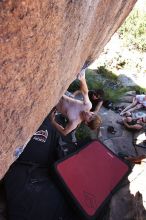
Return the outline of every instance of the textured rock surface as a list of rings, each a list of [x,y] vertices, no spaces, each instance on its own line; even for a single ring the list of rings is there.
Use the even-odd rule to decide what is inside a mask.
[[[0,104],[1,112],[0,119],[1,129],[0,162],[0,176],[1,178],[13,160],[13,152],[16,147],[24,143],[38,127],[42,120],[56,103],[72,81],[86,60],[93,61],[101,52],[103,48],[113,34],[131,10],[136,0],[131,0],[127,1],[123,0],[79,0],[81,1],[69,0],[66,1],[62,0],[22,0],[0,0],[0,63],[1,97]]]

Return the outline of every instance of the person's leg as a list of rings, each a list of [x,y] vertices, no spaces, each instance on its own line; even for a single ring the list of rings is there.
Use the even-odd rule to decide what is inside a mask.
[[[141,108],[142,108],[142,104],[136,104],[134,107],[129,109],[128,112],[132,112]]]
[[[120,114],[121,115],[122,115],[128,110],[129,110],[134,107],[137,103],[137,102],[136,98],[133,98],[133,102],[124,109],[123,110]]]

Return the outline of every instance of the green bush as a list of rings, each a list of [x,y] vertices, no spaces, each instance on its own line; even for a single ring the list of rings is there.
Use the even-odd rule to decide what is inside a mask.
[[[129,90],[133,90],[136,91],[136,92],[141,94],[144,93],[146,94],[146,88],[143,88],[137,85],[138,86],[133,86],[129,88]]]
[[[88,69],[87,68],[86,75],[86,80],[88,87],[89,90],[98,89],[103,87],[103,83],[98,80],[97,77],[97,73],[95,71]]]
[[[116,75],[111,71],[107,70],[104,66],[100,66],[97,70],[97,73],[100,74],[105,77],[111,80],[117,80],[118,79],[117,75]]]
[[[90,128],[85,125],[86,124],[82,124],[77,128],[76,133],[76,137],[78,141],[81,141],[87,138],[91,138],[91,132]]]
[[[104,90],[105,92],[105,98],[106,100],[110,100],[114,103],[120,100],[120,99],[124,94],[126,92],[130,90],[131,89],[129,89],[125,87],[121,88],[117,88],[116,90],[111,89],[113,88],[108,88]]]
[[[78,79],[77,79],[72,82],[67,90],[72,93],[80,89],[80,84]]]
[[[125,45],[126,46],[132,46],[132,47],[137,49],[143,52],[145,52],[146,50],[146,14],[136,9],[133,9],[132,11],[118,31],[119,34],[121,38],[122,38]]]

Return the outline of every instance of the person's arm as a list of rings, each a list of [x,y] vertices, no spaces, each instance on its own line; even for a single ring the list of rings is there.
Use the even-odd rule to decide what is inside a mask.
[[[77,125],[76,124],[72,122],[68,122],[68,123],[65,128],[59,124],[55,121],[55,112],[52,112],[50,116],[51,122],[54,127],[63,135],[65,136],[77,127]]]
[[[85,103],[90,101],[88,95],[88,88],[85,77],[85,70],[82,70],[78,75],[77,77],[80,81],[80,90],[83,96],[84,100]]]
[[[95,114],[98,113],[103,103],[103,101],[100,101],[97,105],[94,111]]]
[[[123,116],[123,114],[127,111],[131,111],[131,109],[132,109],[136,106],[137,102],[136,96],[135,98],[134,96],[132,103],[125,108],[121,111],[120,115]]]
[[[130,125],[127,123],[126,119],[124,119],[123,122],[126,127],[130,129],[141,129],[142,127],[140,124]]]

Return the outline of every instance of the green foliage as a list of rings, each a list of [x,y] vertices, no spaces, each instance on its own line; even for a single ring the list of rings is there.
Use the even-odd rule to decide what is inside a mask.
[[[97,80],[97,73],[96,75],[95,71],[88,69],[86,71],[86,80],[88,87],[89,90],[97,89],[102,88],[103,84],[103,83]]]
[[[137,85],[138,86],[134,86],[130,87],[129,91],[130,90],[133,90],[137,92],[138,93],[139,91],[139,94],[145,93],[146,95],[146,88],[143,88]]]
[[[118,101],[121,96],[127,91],[127,89],[123,87],[116,88],[116,90],[108,86],[110,85],[108,85],[112,80],[116,85],[118,78],[113,72],[108,70],[103,66],[102,66],[97,69],[97,72],[96,72],[92,70],[87,70],[86,75],[87,84],[89,89],[89,90],[98,89],[103,89],[105,93],[105,99],[112,100],[110,101],[114,102]],[[97,74],[101,75],[103,78],[101,79],[105,79],[107,80],[103,80],[99,81],[97,75]],[[109,83],[106,82],[109,80]]]
[[[117,80],[118,77],[111,71],[108,70],[104,67],[106,66],[101,66],[97,69],[97,73],[100,74],[108,79],[113,80]]]
[[[118,101],[119,101],[120,97],[122,97],[125,92],[129,91],[128,88],[124,87],[122,88],[118,88],[115,90],[114,90],[111,88],[109,88],[105,89],[105,98],[106,100],[110,100],[114,103]]]
[[[70,85],[68,89],[68,91],[72,93],[78,90],[79,90],[80,86],[79,85],[79,80],[77,79],[73,81]]]
[[[120,36],[123,40],[125,45],[129,47],[130,46],[139,50],[143,52],[145,52],[146,50],[146,14],[141,12],[134,8],[126,20],[123,24],[118,31],[120,35]]]
[[[77,128],[76,133],[76,137],[78,141],[81,141],[87,138],[91,138],[91,132],[89,128],[90,127],[88,127],[84,124],[82,124]]]

